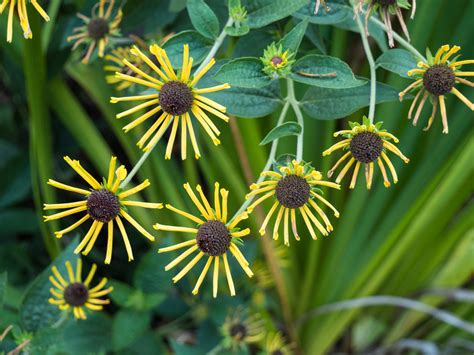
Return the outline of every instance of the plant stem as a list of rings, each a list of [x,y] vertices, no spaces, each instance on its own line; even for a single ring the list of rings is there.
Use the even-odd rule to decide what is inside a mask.
[[[261,172],[268,171],[271,167],[274,161],[277,149],[279,139],[275,139],[272,143],[269,155],[265,165]],[[283,122],[287,112],[290,105],[290,102],[287,100],[284,105],[277,122],[277,126],[281,125]],[[245,210],[252,202],[254,197],[251,197],[245,201],[234,215],[230,221],[231,221],[237,216]],[[256,183],[257,184],[263,181],[265,177],[260,175]]]
[[[364,49],[370,68],[370,77],[371,85],[370,92],[369,115],[369,119],[371,124],[373,124],[375,114],[376,94],[376,71],[375,62],[371,51],[366,32],[359,15],[357,15],[355,20],[358,26],[362,41]]]
[[[419,59],[426,62],[426,58],[413,46],[406,40],[396,32],[392,31],[394,39],[395,39],[404,47],[409,51],[412,53]],[[381,28],[385,31],[387,31],[387,29],[383,23],[373,16],[371,16],[369,20]]]
[[[49,5],[48,7],[48,11],[47,11],[50,18],[50,21],[48,22],[44,25],[42,41],[42,47],[45,52],[46,52],[48,47],[56,20],[59,10],[61,4],[61,0],[52,0]]]
[[[297,141],[297,145],[296,160],[300,162],[303,158],[303,147],[304,125],[304,121],[302,113],[299,107],[299,103],[296,99],[294,89],[294,84],[293,79],[287,78],[287,100],[291,105],[296,115],[298,123],[301,127],[301,132],[298,136]]]
[[[222,31],[218,37],[216,39],[210,51],[206,57],[200,65],[195,72],[196,73],[200,72],[210,61],[215,55],[222,44],[227,34],[224,29],[228,26],[232,26],[233,24],[233,19],[229,18]]]

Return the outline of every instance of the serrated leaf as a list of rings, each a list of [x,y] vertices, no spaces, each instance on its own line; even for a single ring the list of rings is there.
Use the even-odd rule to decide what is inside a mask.
[[[376,66],[381,67],[398,75],[406,78],[410,78],[407,73],[411,70],[417,67],[416,58],[411,53],[406,50],[402,49],[392,49],[383,53],[376,61]]]
[[[248,24],[251,29],[265,26],[288,16],[307,4],[308,0],[248,0],[243,2],[248,14]]]
[[[301,19],[308,19],[310,23],[317,24],[324,24],[322,25],[334,24],[342,22],[352,17],[353,15],[353,11],[351,7],[346,4],[343,0],[339,0],[335,2],[328,3],[329,8],[330,6],[330,11],[327,12],[322,6],[317,15],[314,15],[314,11],[316,3],[316,0],[311,0],[310,5],[308,3],[293,14],[294,17]]]
[[[193,57],[193,64],[196,65],[202,62],[213,45],[213,41],[212,41],[195,31],[184,31],[177,34],[168,40],[163,47],[165,49],[173,67],[174,68],[182,68],[183,50],[184,44],[188,44],[190,56]]]
[[[247,25],[241,25],[238,27],[233,27],[229,26],[225,27],[225,31],[227,35],[235,37],[238,37],[246,35],[250,30],[250,27]]]
[[[302,127],[297,123],[295,122],[286,122],[272,129],[265,137],[260,143],[260,145],[265,145],[277,139],[288,136],[293,135],[297,135],[301,134]]]
[[[131,345],[142,336],[149,327],[150,317],[150,313],[137,311],[128,309],[122,309],[115,315],[112,325],[112,337],[113,349],[116,351]]]
[[[264,66],[260,59],[249,57],[244,58],[239,58],[231,61],[223,65],[214,76],[214,79],[222,83],[227,83],[232,86],[244,88],[261,88],[270,84],[271,80],[263,71]]]
[[[211,39],[215,39],[219,33],[219,21],[216,15],[210,7],[202,0],[187,0],[187,8],[189,16],[194,27],[199,33],[206,37]]]
[[[66,275],[65,261],[70,260],[74,265],[77,258],[73,251],[77,245],[77,238],[74,238],[73,242],[44,270],[36,277],[27,290],[22,302],[20,309],[20,317],[24,329],[28,331],[37,331],[54,323],[60,318],[62,312],[54,305],[49,304],[50,292],[51,284],[48,277],[51,275],[51,267],[56,266],[61,274]]]
[[[308,25],[308,20],[306,19],[299,23],[290,31],[278,42],[277,46],[282,45],[283,50],[288,50],[292,53],[296,53],[298,50],[302,40],[306,32]]]
[[[310,117],[322,120],[330,120],[342,118],[351,114],[360,109],[368,106],[370,98],[370,85],[366,85],[348,89],[333,89],[312,87],[306,93],[301,101],[301,107]],[[377,88],[376,102],[378,103],[394,101],[398,101],[398,95],[399,91],[395,88],[381,83],[377,83]]]
[[[365,85],[367,82],[356,79],[350,67],[340,59],[334,57],[312,54],[299,59],[293,66],[290,76],[293,80],[313,86],[338,89],[349,88]]]

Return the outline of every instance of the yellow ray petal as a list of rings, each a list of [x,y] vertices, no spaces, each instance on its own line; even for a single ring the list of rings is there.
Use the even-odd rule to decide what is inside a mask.
[[[215,298],[217,297],[218,289],[218,281],[219,263],[219,257],[217,256],[215,257],[214,258],[214,262],[213,281],[213,298]]]
[[[228,283],[229,288],[231,296],[235,296],[235,288],[232,277],[230,269],[227,258],[227,253],[225,253],[221,256],[223,257],[224,265]]]
[[[128,236],[125,229],[122,220],[118,217],[120,216],[116,216],[115,220],[116,220],[118,226],[121,233],[122,237],[126,250],[129,262],[133,260],[134,260],[133,253]]]
[[[85,280],[84,283],[85,286],[89,286],[89,285],[92,280],[97,269],[97,265],[94,263],[91,268],[88,275]]]
[[[126,212],[122,209],[120,213],[124,218],[144,236],[151,241],[153,241],[156,239],[148,232],[134,219]]]
[[[198,250],[198,246],[199,245],[195,244],[189,248],[177,257],[171,262],[165,266],[165,271],[168,271],[175,267],[177,265],[186,258],[197,250]]]
[[[51,179],[49,179],[47,183],[47,184],[57,188],[69,191],[74,192],[85,195],[88,195],[92,192],[90,191],[63,184]]]
[[[210,256],[207,261],[200,275],[192,292],[192,294],[197,295],[199,291],[199,289],[209,269],[212,262],[213,258],[214,257]]]
[[[176,283],[190,271],[192,267],[194,267],[199,260],[205,255],[204,253],[200,251],[181,271],[174,277],[173,278],[173,282]]]
[[[184,247],[189,246],[196,244],[196,240],[194,239],[187,241],[173,245],[173,246],[161,248],[158,250],[158,254],[159,253],[167,252],[179,249]]]
[[[133,188],[124,191],[119,194],[118,195],[119,198],[122,199],[137,193],[142,190],[146,188],[151,184],[147,178],[145,181]]]
[[[87,206],[86,205],[82,205],[82,206],[77,207],[58,213],[46,216],[44,216],[44,220],[45,222],[62,218],[66,216],[74,214],[87,210]]]

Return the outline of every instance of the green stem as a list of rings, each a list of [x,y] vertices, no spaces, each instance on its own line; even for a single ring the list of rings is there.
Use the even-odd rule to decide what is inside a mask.
[[[298,123],[301,127],[301,132],[298,136],[297,141],[297,145],[296,160],[300,162],[303,158],[303,146],[304,140],[303,142],[304,130],[304,122],[303,115],[301,111],[299,106],[299,102],[296,100],[294,88],[294,84],[293,79],[287,78],[287,100],[291,105],[296,115]]]
[[[51,20],[44,25],[42,41],[42,47],[44,51],[46,51],[48,47],[51,37],[56,20],[59,10],[61,4],[61,0],[51,0],[50,4],[49,4],[47,13]]]
[[[375,62],[368,41],[367,34],[365,30],[359,15],[356,15],[356,22],[358,26],[366,56],[369,63],[370,69],[370,79],[371,83],[370,94],[369,115],[369,119],[371,124],[373,123],[375,114],[376,94],[376,71]]]

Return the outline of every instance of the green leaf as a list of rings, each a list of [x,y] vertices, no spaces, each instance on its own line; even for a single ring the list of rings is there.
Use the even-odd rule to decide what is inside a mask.
[[[231,61],[223,65],[214,76],[215,79],[223,83],[228,83],[232,86],[247,88],[261,88],[269,85],[271,81],[270,77],[263,72],[264,66],[260,59],[249,57],[245,58],[239,58]]]
[[[150,320],[150,313],[137,311],[128,309],[122,309],[115,315],[112,325],[112,337],[113,349],[116,351],[131,345],[148,329]]]
[[[246,35],[250,30],[250,27],[247,25],[240,25],[239,27],[229,26],[225,27],[225,31],[227,35],[235,37],[238,37]]]
[[[74,354],[99,354],[112,349],[112,323],[111,319],[101,312],[96,312],[88,317],[87,320],[70,322],[64,329],[64,337],[66,340],[66,348]],[[129,324],[131,330],[135,324]]]
[[[188,44],[190,56],[193,58],[193,64],[196,65],[202,62],[213,45],[214,42],[195,31],[184,31],[177,34],[168,40],[163,47],[166,51],[173,67],[174,68],[182,68],[183,50],[184,44]]]
[[[158,255],[156,250],[153,248],[142,257],[134,273],[133,282],[134,286],[146,293],[166,293],[171,289],[172,285],[169,281],[169,276],[164,269],[165,265],[169,263],[169,258],[161,255]]]
[[[300,125],[298,123],[294,122],[286,122],[272,129],[265,137],[260,143],[260,145],[265,145],[277,139],[288,136],[293,135],[297,135],[301,134],[302,129]]]
[[[383,53],[376,61],[376,66],[381,67],[387,70],[397,74],[402,77],[410,78],[407,73],[411,70],[417,67],[417,62],[415,57],[411,53],[406,50],[402,49],[392,49]]]
[[[388,50],[386,35],[384,30],[371,21],[369,21],[368,25],[368,29],[371,37],[376,41],[380,49],[384,51]],[[355,21],[354,22],[353,16],[348,16],[344,21],[336,23],[335,26],[342,29],[351,31],[359,34],[359,28]]]
[[[280,40],[277,44],[277,46],[282,45],[283,50],[288,50],[292,53],[296,53],[298,50],[302,40],[306,32],[308,25],[308,20],[306,19],[299,23]]]
[[[67,274],[65,263],[68,259],[75,265],[77,257],[73,252],[77,244],[77,237],[73,242],[41,273],[36,278],[29,287],[23,299],[20,309],[20,317],[24,329],[28,331],[37,331],[54,323],[60,318],[62,312],[54,305],[49,304],[50,292],[49,290],[52,286],[49,280],[51,273],[51,267],[55,265],[63,276]]]
[[[310,4],[307,4],[294,13],[293,16],[300,19],[308,19],[310,23],[317,24],[321,24],[326,25],[339,23],[345,21],[353,16],[353,11],[351,7],[346,4],[343,0],[337,0],[334,2],[327,3],[331,10],[327,13],[322,5],[317,15],[314,15],[316,0],[311,0]]]
[[[248,13],[248,24],[250,28],[259,28],[286,17],[307,4],[308,0],[246,0],[244,5]]]
[[[10,208],[0,211],[0,225],[2,225],[2,232],[4,236],[12,235],[13,237],[19,234],[29,234],[38,232],[39,228],[37,214],[33,208]]]
[[[217,17],[210,7],[202,0],[187,0],[187,8],[189,16],[194,27],[199,33],[208,38],[214,39],[218,36],[219,32],[219,21]]]
[[[299,59],[292,67],[292,73],[290,76],[293,80],[310,85],[319,87],[339,89],[350,88],[365,85],[367,82],[356,79],[350,67],[344,62],[337,58],[328,56],[312,54]]]
[[[134,289],[129,285],[125,283],[115,280],[110,280],[109,285],[113,287],[113,292],[110,293],[110,297],[114,304],[116,304],[122,307],[127,307],[128,303],[127,302],[134,291]]]
[[[305,94],[301,102],[302,109],[311,117],[322,120],[330,120],[342,118],[351,114],[364,107],[369,106],[370,94],[370,88],[368,84],[360,87],[345,89],[333,89],[312,87]],[[377,83],[376,103],[395,101],[399,99],[398,95],[399,91],[395,88],[381,83]]]
[[[7,271],[5,271],[0,274],[0,310],[2,310],[4,302],[6,292],[7,284]]]

